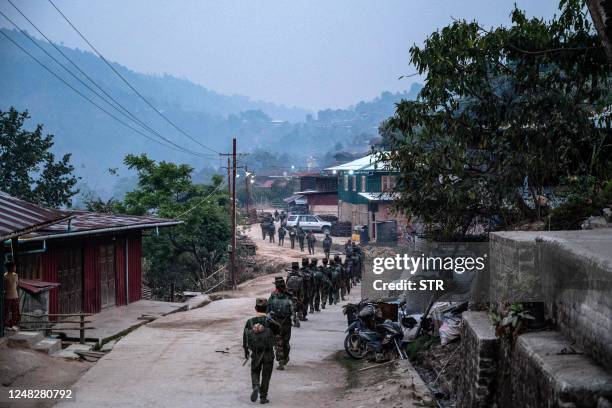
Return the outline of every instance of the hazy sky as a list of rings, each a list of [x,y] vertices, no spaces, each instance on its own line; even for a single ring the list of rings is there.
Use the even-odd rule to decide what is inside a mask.
[[[321,0],[225,0],[219,1],[185,0],[162,1],[152,0],[55,0],[56,4],[106,57],[137,71],[149,73],[167,73],[188,79],[221,93],[246,95],[250,97],[314,110],[329,107],[343,107],[377,96],[383,90],[398,91],[406,89],[414,79],[397,80],[399,76],[413,72],[409,64],[409,47],[415,43],[420,44],[429,33],[449,23],[454,18],[476,19],[484,26],[507,24],[514,3],[532,15],[550,18],[556,11],[558,2],[545,0]],[[46,0],[13,0],[50,38],[67,46],[88,49],[85,45]],[[0,8],[30,32],[34,32],[6,0],[0,0]],[[10,26],[0,15],[0,26]]]

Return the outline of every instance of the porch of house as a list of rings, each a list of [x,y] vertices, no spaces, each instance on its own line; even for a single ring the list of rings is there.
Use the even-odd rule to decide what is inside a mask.
[[[87,342],[94,342],[101,345],[113,339],[126,334],[140,326],[159,317],[176,312],[186,310],[190,306],[186,303],[176,303],[148,300],[140,300],[124,306],[111,307],[85,318],[89,322],[85,326],[93,328],[85,331],[85,338]],[[66,323],[56,325],[53,332],[63,334],[67,340],[79,341],[79,335],[78,324]],[[70,320],[79,321],[78,317],[70,318]]]

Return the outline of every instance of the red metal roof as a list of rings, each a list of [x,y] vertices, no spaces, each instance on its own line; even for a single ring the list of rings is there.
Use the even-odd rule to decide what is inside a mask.
[[[11,196],[6,193],[0,191],[0,239],[1,241],[19,236],[64,219],[71,215],[66,212],[57,210],[47,209],[27,202]]]
[[[48,239],[59,237],[93,234],[105,232],[128,230],[129,229],[142,229],[178,225],[181,221],[169,219],[146,216],[120,215],[115,214],[99,213],[84,211],[68,211],[72,218],[47,226],[22,237],[25,240]]]

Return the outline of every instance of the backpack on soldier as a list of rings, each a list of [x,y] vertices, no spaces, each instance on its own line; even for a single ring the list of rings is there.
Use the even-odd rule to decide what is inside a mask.
[[[331,268],[331,280],[332,282],[336,282],[340,280],[341,275],[339,269],[335,267],[333,268]]]
[[[286,283],[289,290],[290,290],[296,295],[301,292],[303,283],[303,281],[302,277],[296,274],[290,274],[287,279],[287,283]]]
[[[247,345],[249,349],[254,352],[260,352],[264,351],[273,347],[273,342],[274,336],[271,329],[267,325],[260,323],[255,323],[249,322],[249,326],[245,329],[247,332]]]
[[[291,316],[292,312],[292,300],[288,297],[284,297],[272,296],[270,300],[269,299],[269,304],[270,310],[274,312],[275,316],[282,318]]]

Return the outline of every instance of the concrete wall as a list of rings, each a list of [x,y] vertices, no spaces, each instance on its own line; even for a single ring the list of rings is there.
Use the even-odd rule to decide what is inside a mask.
[[[601,230],[544,232],[503,232],[491,234],[491,293],[496,301],[544,301],[547,318],[551,318],[561,332],[592,358],[607,368],[612,370],[612,229]]]
[[[558,331],[542,331],[523,334],[516,339],[505,338],[497,338],[487,315],[483,312],[464,312],[463,317],[461,344],[458,357],[460,362],[457,390],[457,406],[462,408],[483,407],[513,408],[520,407],[561,407],[565,408],[596,407],[607,407],[612,397],[612,376],[589,358],[581,354],[568,352],[572,347],[571,342]]]
[[[493,389],[497,366],[498,342],[493,328],[489,323],[488,318],[485,312],[464,312],[461,330],[461,344],[459,352],[460,358],[460,372],[464,374],[458,376],[457,391],[457,397],[458,407],[467,408],[487,408],[491,406],[494,398]]]

